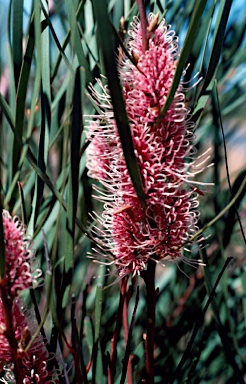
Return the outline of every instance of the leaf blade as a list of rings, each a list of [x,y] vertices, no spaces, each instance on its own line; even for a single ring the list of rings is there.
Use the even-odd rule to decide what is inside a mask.
[[[114,59],[115,55],[113,44],[112,29],[107,10],[106,3],[105,1],[100,2],[93,0],[93,6],[98,27],[100,34],[98,38],[102,52],[103,59],[110,92],[112,103],[115,119],[121,142],[126,163],[134,188],[143,209],[146,208],[145,196],[140,172],[137,160],[135,155],[133,142],[124,101],[118,76],[116,64]],[[105,36],[109,36],[106,40]]]
[[[164,106],[163,106],[157,119],[157,124],[161,122],[164,116],[171,104],[180,81],[183,71],[185,65],[188,57],[190,53],[194,40],[194,36],[195,36],[200,24],[201,17],[207,2],[206,0],[202,0],[196,3],[191,19],[188,31],[186,37],[183,49],[182,49],[176,70],[170,90]]]

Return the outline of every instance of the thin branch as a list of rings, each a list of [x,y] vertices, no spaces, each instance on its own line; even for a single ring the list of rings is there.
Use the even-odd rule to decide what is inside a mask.
[[[111,356],[109,357],[108,370],[108,384],[114,384],[114,379],[116,371],[117,353],[117,345],[119,340],[120,334],[120,332],[122,325],[123,310],[125,298],[126,296],[127,278],[121,280],[121,287],[119,303],[117,314],[116,324],[114,333],[111,344],[112,349],[111,352]]]
[[[146,373],[147,377],[146,378],[148,384],[154,384],[154,347],[155,325],[155,319],[156,299],[155,280],[155,276],[156,262],[152,260],[148,260],[148,267],[143,276],[146,286],[147,295],[146,299],[147,309],[147,331],[145,343],[145,353]]]
[[[131,352],[131,341],[135,320],[136,312],[139,300],[139,287],[137,287],[137,291],[134,309],[133,312],[129,331],[127,341],[125,355],[123,361],[123,366],[120,384],[124,384],[127,371],[128,371],[128,379],[127,384],[133,384],[133,382],[131,366],[129,366],[131,362],[130,356]]]

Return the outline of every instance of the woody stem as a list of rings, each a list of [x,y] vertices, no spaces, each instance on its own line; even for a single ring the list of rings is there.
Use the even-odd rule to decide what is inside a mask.
[[[154,384],[154,346],[155,324],[156,297],[155,284],[155,275],[156,263],[152,260],[148,260],[148,267],[145,273],[144,278],[146,286],[147,298],[146,296],[147,310],[147,331],[145,345],[145,354],[146,366],[147,384]]]

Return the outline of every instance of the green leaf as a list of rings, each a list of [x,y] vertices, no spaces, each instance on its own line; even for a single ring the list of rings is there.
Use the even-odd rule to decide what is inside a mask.
[[[68,15],[68,18],[71,30],[71,38],[72,46],[74,49],[76,53],[78,60],[80,66],[85,68],[86,76],[86,80],[87,84],[93,81],[92,76],[90,70],[89,65],[84,53],[81,40],[77,23],[76,13],[75,12],[73,3],[69,0],[65,0],[66,7]]]
[[[197,35],[191,50],[191,52],[187,61],[190,64],[184,76],[184,81],[190,81],[190,77],[193,73],[194,68],[199,64],[198,70],[199,74],[203,73],[204,66],[206,66],[205,61],[206,57],[205,52],[206,54],[206,48],[209,42],[209,37],[210,37],[209,33],[210,31],[213,18],[213,14],[215,6],[216,0],[210,6],[205,13],[201,24],[197,32]],[[197,100],[195,100],[191,108],[195,109],[194,108]],[[196,98],[197,96],[198,85],[196,88]],[[201,59],[199,58],[201,55]]]
[[[16,131],[20,139],[22,139],[25,114],[25,107],[27,91],[28,84],[32,60],[34,49],[34,26],[32,18],[30,25],[28,38],[26,50],[22,64],[21,69],[18,85],[16,100],[15,126]],[[13,175],[18,174],[20,170],[21,164],[19,163],[21,154],[21,152],[18,141],[16,135],[14,139],[13,149],[12,172]],[[15,189],[15,196],[18,193],[17,188]]]
[[[38,166],[44,173],[46,169],[48,155],[49,136],[50,122],[50,78],[49,67],[50,63],[48,47],[49,43],[48,29],[46,24],[43,24],[43,30],[41,30],[41,22],[44,18],[43,13],[42,15],[39,1],[35,0],[34,7],[34,20],[35,36],[36,56],[37,54],[36,63],[36,77],[37,77],[34,90],[38,91],[41,85],[41,126],[38,150]],[[44,181],[37,175],[35,186],[34,195],[32,202],[32,214],[29,223],[29,229],[32,228],[32,234],[34,232],[43,196],[44,186]],[[34,106],[32,102],[31,110],[32,116],[32,122],[34,117]]]
[[[47,54],[49,54],[46,49],[46,55],[42,55],[41,29],[40,20],[40,8],[38,0],[35,1],[34,15],[32,15],[29,31],[27,46],[22,65],[17,95],[16,115],[15,118],[16,123],[15,126],[18,133],[19,140],[15,139],[14,150],[13,152],[14,156],[13,164],[14,172],[16,170],[11,186],[6,197],[6,201],[7,203],[10,199],[17,182],[28,148],[26,144],[20,153],[19,144],[22,135],[25,111],[25,102],[30,71],[34,49],[34,43],[35,43],[37,55],[35,77],[33,94],[28,125],[27,136],[31,135],[35,114],[36,100],[40,89],[41,71],[41,67],[43,74],[43,81],[45,92],[50,97],[49,70],[47,64],[49,65],[49,61],[47,58]],[[43,185],[41,188],[40,179],[39,180],[38,197],[36,191],[33,203],[33,214],[29,224],[29,229],[31,229],[32,234],[37,216],[38,210],[42,196]],[[46,164],[48,142],[47,123],[45,135],[41,135],[42,139],[39,156],[39,164]],[[43,46],[48,46],[47,35],[45,36]],[[45,56],[44,65],[42,65],[42,57]],[[35,39],[34,36],[34,30],[35,32]]]
[[[219,10],[216,19],[215,29],[214,34],[209,62],[208,67],[203,85],[197,97],[198,99],[198,103],[194,111],[193,116],[193,120],[197,122],[197,126],[198,125],[203,111],[213,88],[219,62],[221,52],[223,45],[224,40],[224,36],[231,7],[232,3],[232,0],[223,0],[220,4]]]
[[[99,338],[100,328],[101,320],[102,302],[102,285],[100,284],[98,284],[96,290],[96,294],[95,313],[95,340],[97,341]]]
[[[37,60],[41,62],[41,85],[42,83],[41,92],[41,125],[40,138],[38,152],[38,164],[40,168],[45,172],[46,170],[48,158],[49,141],[51,120],[51,100],[50,77],[50,47],[49,31],[47,25],[42,31],[40,36],[40,28],[36,34],[36,45],[38,48]],[[39,177],[37,177],[36,190],[36,201],[34,211],[35,212],[34,219],[34,225],[35,227],[38,216],[41,203],[43,197],[44,185],[44,181]],[[48,4],[42,0],[43,7],[48,11]],[[40,18],[41,24],[45,17],[43,12],[41,12]],[[36,25],[36,30],[37,32],[38,25]]]
[[[214,75],[217,68],[224,40],[224,36],[231,7],[232,3],[232,0],[221,0],[218,14],[216,18],[216,22],[212,47],[208,68],[205,78],[202,90],[201,91],[201,95],[202,95],[210,83]]]
[[[242,200],[245,196],[245,186],[244,188],[239,195],[234,205],[229,208],[227,216],[224,221],[225,221],[225,224],[222,239],[223,237],[223,246],[226,248],[230,242],[231,237],[233,233],[233,231],[235,224],[236,213]],[[235,197],[237,194],[242,184],[246,177],[246,171],[245,169],[240,172],[240,173],[236,179],[232,187],[232,194],[231,198]],[[244,232],[243,235],[244,237]]]
[[[103,371],[102,356],[101,349],[99,341],[100,329],[101,325],[102,307],[102,285],[98,284],[96,288],[95,310],[95,335],[93,349],[92,353],[93,357],[93,368],[92,372],[93,378],[92,382],[96,382],[94,383],[101,382],[99,378],[103,376]]]
[[[80,146],[83,123],[82,117],[83,115],[83,94],[85,86],[85,72],[83,68],[77,68],[74,86],[72,121],[70,136],[71,143],[70,148],[70,166],[68,184],[68,194],[67,215],[67,219],[65,239],[64,284],[67,284],[66,291],[68,290],[68,286],[70,286],[72,279],[74,256],[75,223],[79,188],[79,176],[80,154]],[[62,305],[64,309],[67,304],[67,300],[69,296],[63,300]]]
[[[47,175],[47,174],[42,171],[37,164],[37,161],[31,150],[28,148],[26,155],[26,158],[38,176],[40,176],[47,186],[49,187],[53,194],[60,203],[62,207],[66,210],[67,210],[67,204],[63,197],[56,187],[51,181]],[[21,139],[18,134],[18,133],[15,129],[10,109],[7,103],[1,94],[0,95],[0,104],[3,111],[7,119],[20,147],[23,148],[23,144]],[[76,223],[80,228],[83,232],[87,233],[88,237],[91,238],[90,234],[86,229],[82,223],[76,218]],[[30,227],[28,225],[28,232],[30,233],[32,232]]]
[[[22,62],[22,58],[23,34],[22,30],[23,26],[23,0],[15,0],[12,4],[12,42],[13,62],[15,79],[16,89],[19,79],[19,78]]]
[[[6,118],[11,127],[14,128],[14,120],[13,116],[11,112],[11,110],[8,103],[7,102],[4,98],[2,94],[0,92],[0,105],[4,115]],[[18,136],[18,137],[20,136],[16,133]]]
[[[84,320],[84,330],[86,338],[87,343],[89,348],[90,356],[92,356],[93,346],[93,334],[91,322],[90,318],[87,315]]]
[[[236,112],[234,111],[238,111],[239,108],[244,106],[246,103],[246,94],[241,95],[243,96],[237,97],[230,103],[224,108],[223,109],[223,116],[225,116],[231,114]],[[246,57],[245,58],[246,60]]]
[[[196,126],[198,126],[203,112],[209,99],[211,93],[213,88],[214,88],[215,75],[214,75],[210,82],[210,83],[207,88],[205,93],[203,95],[199,96],[197,104],[193,112],[192,119],[195,123],[196,121]]]
[[[68,32],[66,36],[62,47],[57,36],[54,29],[45,6],[44,7],[43,3],[41,4],[42,8],[42,12],[49,27],[52,34],[54,40],[59,51],[59,55],[52,73],[50,82],[52,83],[57,73],[62,58],[63,58],[65,63],[71,74],[75,74],[74,73],[73,69],[65,53],[65,49],[69,41],[71,33],[71,31]],[[78,12],[79,10],[82,7],[79,7]]]
[[[25,352],[27,352],[32,345],[35,340],[39,334],[41,329],[43,328],[45,322],[49,312],[50,308],[52,293],[52,279],[53,279],[51,271],[47,270],[49,271],[46,271],[45,279],[46,293],[46,300],[45,307],[43,313],[43,315],[37,329],[36,330],[27,346],[26,345]],[[53,307],[53,314],[54,312],[54,305]]]
[[[237,189],[235,194],[231,199],[229,203],[209,222],[205,224],[203,228],[198,231],[192,236],[190,237],[188,242],[190,242],[190,243],[207,229],[215,224],[219,219],[225,215],[230,208],[234,206],[234,205],[240,197],[241,198],[243,192],[245,188],[246,182],[246,177],[243,173],[242,177],[243,175],[242,180],[240,177],[240,180],[241,184],[236,186],[239,188]]]
[[[220,272],[213,287],[210,292],[209,297],[202,311],[199,313],[195,322],[194,328],[191,336],[181,360],[175,370],[175,377],[180,383],[183,375],[182,369],[184,365],[188,360],[189,357],[191,353],[192,347],[198,332],[204,320],[204,317],[210,305],[213,300],[215,295],[216,289],[228,265],[232,259],[232,257],[229,257],[225,262],[223,267]]]
[[[72,120],[71,145],[71,166],[70,170],[71,174],[71,182],[73,197],[73,221],[75,224],[75,219],[76,215],[79,186],[80,157],[80,149],[81,137],[83,130],[83,108],[85,85],[85,68],[78,68],[76,71],[75,83],[74,88]]]
[[[102,354],[100,346],[98,348],[96,364],[96,368],[95,383],[100,383],[101,380],[103,376],[103,363]]]
[[[80,151],[80,145],[83,121],[82,120],[83,113],[82,106],[82,94],[84,87],[85,78],[83,69],[77,68],[74,86],[73,104],[72,121],[70,136],[71,140],[70,153],[70,167],[68,185],[68,199],[67,222],[67,235],[65,263],[65,271],[68,272],[72,268],[73,264],[73,246],[77,205],[79,185],[79,173]]]
[[[107,10],[106,0],[98,2],[97,0],[93,0],[93,6],[98,28],[98,38],[102,52],[103,59],[111,97],[115,119],[119,134],[125,159],[128,170],[135,190],[143,209],[146,208],[145,198],[139,166],[134,151],[134,147],[127,115],[117,70],[115,59],[114,43],[112,29]]]
[[[202,251],[203,256],[203,260],[206,265],[204,269],[205,282],[208,295],[211,299],[211,305],[219,335],[223,346],[226,352],[228,362],[234,370],[238,373],[240,378],[239,369],[236,362],[235,357],[237,353],[235,346],[236,343],[234,343],[234,349],[233,347],[230,338],[233,338],[232,331],[230,336],[227,334],[228,330],[224,327],[220,318],[220,310],[217,304],[215,297],[211,297],[212,289],[213,291],[212,281],[212,277],[209,268],[208,261],[205,248]],[[224,300],[227,307],[229,307],[227,303],[229,298],[225,296]],[[222,278],[222,283],[226,276],[226,270]],[[227,312],[227,320],[230,324],[231,319],[229,318]],[[223,304],[220,300],[220,306]],[[227,294],[228,297],[228,291]],[[226,281],[227,283],[227,278]],[[227,291],[227,286],[226,289]]]
[[[207,2],[206,0],[201,0],[196,2],[195,7],[193,12],[184,44],[184,46],[181,52],[172,85],[165,103],[161,110],[160,114],[157,119],[157,123],[160,123],[171,104],[180,81],[184,68],[193,45],[195,40],[197,31],[200,25],[201,17]]]
[[[26,225],[27,224],[27,220],[26,209],[24,195],[22,186],[20,182],[18,182],[18,186],[20,198],[21,214],[21,218],[22,222]]]

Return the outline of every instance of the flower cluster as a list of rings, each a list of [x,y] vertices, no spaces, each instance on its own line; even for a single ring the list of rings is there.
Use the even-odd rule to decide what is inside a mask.
[[[26,309],[24,303],[19,297],[19,293],[23,290],[36,286],[41,275],[41,270],[37,268],[31,241],[28,236],[25,227],[18,217],[11,217],[8,211],[3,210],[2,216],[4,233],[5,256],[5,275],[0,281],[0,356],[1,376],[5,382],[15,383],[18,374],[18,382],[23,382],[23,384],[40,383],[56,384],[57,380],[52,378],[57,376],[56,372],[52,370],[48,371],[47,364],[50,357],[43,338],[41,334],[38,334],[33,341],[29,349],[25,350],[31,340],[37,329],[38,325],[33,312]]]
[[[12,217],[7,210],[3,210],[3,220],[5,244],[6,262],[6,268],[4,280],[2,283],[8,290],[8,294],[14,297],[16,296],[18,291],[38,285],[38,279],[41,275],[41,271],[37,267],[31,245],[31,241],[26,232],[26,228],[17,216]]]
[[[142,43],[142,29],[137,17],[132,24],[128,46],[129,53],[133,55],[137,65],[125,57],[119,65],[120,77],[137,160],[141,173],[147,209],[143,210],[136,194],[127,169],[113,113],[110,96],[99,79],[98,83],[102,91],[100,95],[93,87],[92,92],[103,113],[88,124],[88,139],[92,141],[87,151],[89,176],[99,180],[103,187],[95,187],[98,193],[97,198],[105,203],[102,217],[97,217],[98,224],[94,228],[95,234],[101,238],[101,247],[109,250],[121,276],[131,273],[138,274],[145,269],[149,257],[157,261],[182,257],[181,248],[197,230],[198,204],[194,175],[199,171],[194,160],[193,133],[194,123],[191,121],[184,94],[182,83],[178,87],[171,105],[161,121],[157,123],[157,119],[166,100],[174,77],[178,55],[178,40],[173,30],[163,21],[149,32],[148,48],[143,54]],[[150,14],[150,23],[155,16]]]
[[[53,372],[48,372],[48,367],[49,355],[42,336],[40,333],[34,340],[29,349],[25,353],[25,349],[33,336],[37,328],[37,324],[34,313],[26,309],[24,302],[17,297],[12,303],[11,317],[15,340],[17,346],[16,353],[17,358],[21,361],[21,365],[23,378],[23,384],[42,383],[52,384],[57,382],[55,380],[51,379]],[[12,352],[6,335],[6,321],[2,299],[0,301],[0,361],[5,372],[6,379],[15,382],[13,370],[10,369],[13,363],[12,356]]]

